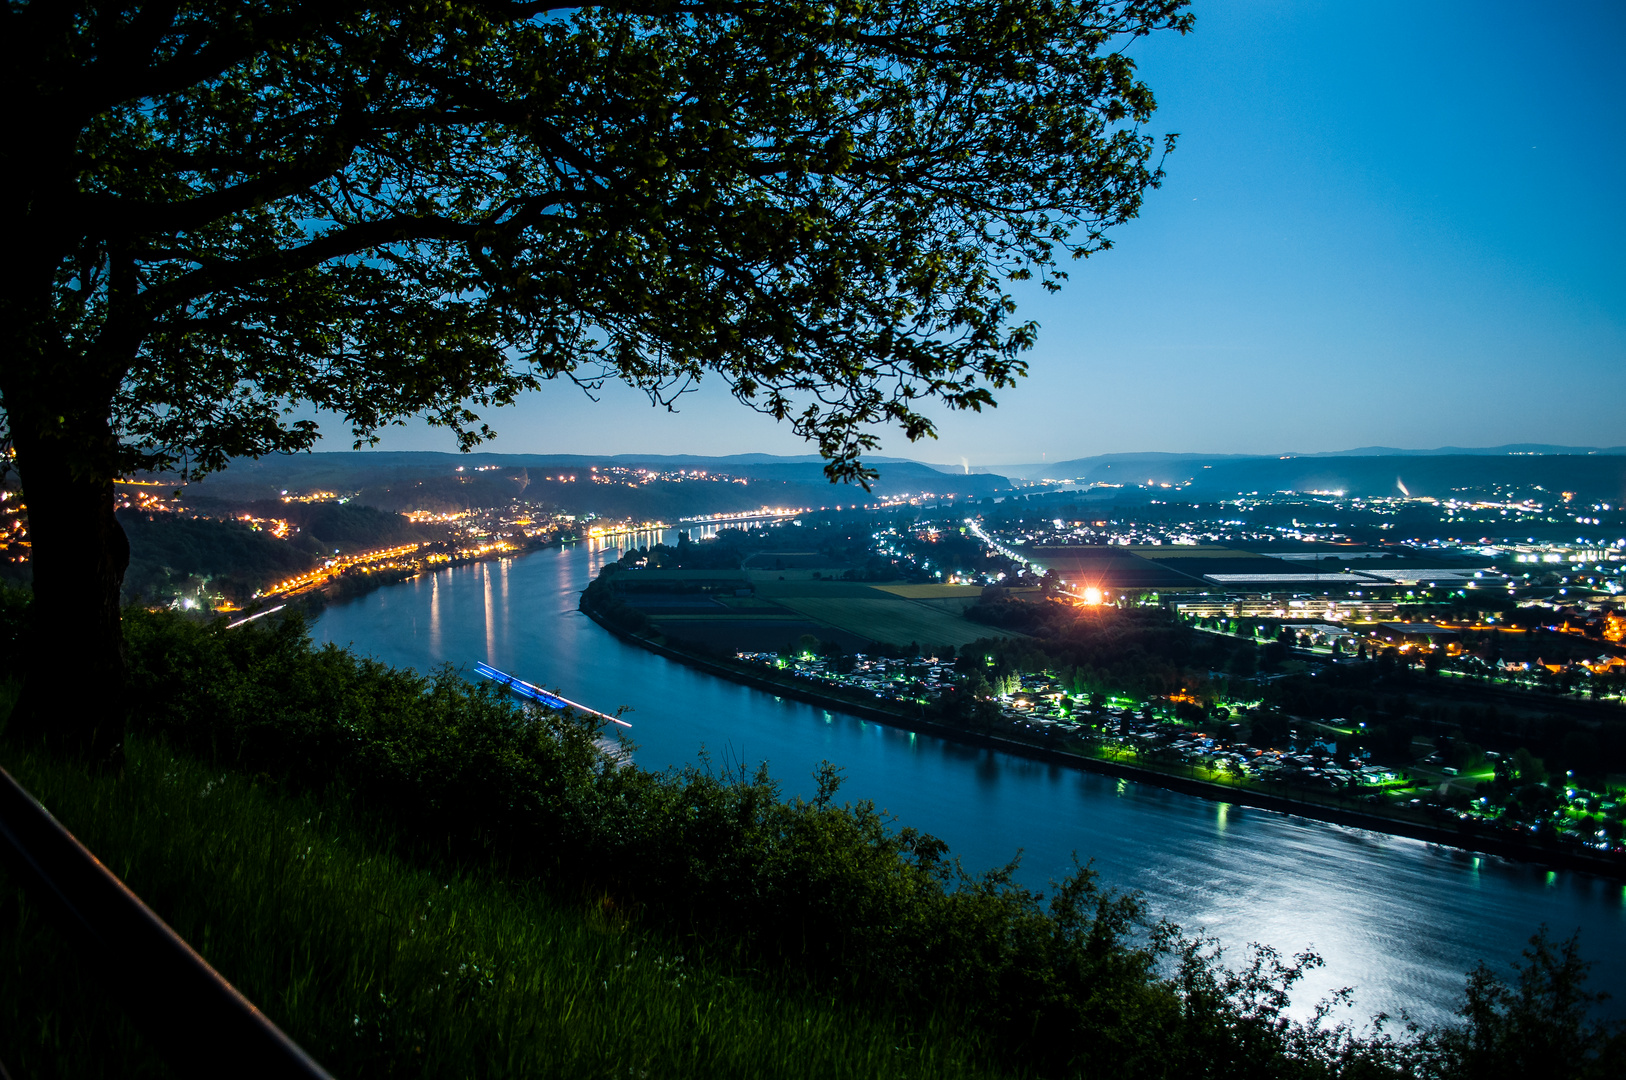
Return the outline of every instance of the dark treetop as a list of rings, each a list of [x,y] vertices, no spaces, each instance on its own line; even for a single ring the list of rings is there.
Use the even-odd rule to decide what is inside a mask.
[[[565,8],[494,0],[385,4],[204,1],[132,4],[9,3],[0,19],[7,108],[0,177],[12,215],[0,294],[0,401],[29,503],[40,619],[73,618],[85,649],[114,656],[125,545],[111,514],[111,479],[133,468],[215,469],[230,457],[307,449],[318,431],[289,410],[311,404],[346,416],[358,443],[409,414],[451,427],[466,448],[488,433],[477,413],[557,377],[592,387],[620,378],[665,404],[708,373],[724,379],[738,399],[816,441],[834,478],[861,479],[877,423],[928,436],[923,400],[978,410],[1022,373],[1034,327],[1014,320],[1008,282],[1035,277],[1055,288],[1062,259],[1106,248],[1105,229],[1135,215],[1165,147],[1140,130],[1156,105],[1121,46],[1156,29],[1189,29],[1183,0],[880,0],[703,0]]]

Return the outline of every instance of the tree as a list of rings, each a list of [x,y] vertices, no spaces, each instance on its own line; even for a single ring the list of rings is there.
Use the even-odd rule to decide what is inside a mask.
[[[1188,30],[1185,0],[881,0],[645,0],[578,9],[518,1],[166,0],[127,4],[8,3],[0,27],[7,48],[3,191],[13,214],[0,294],[0,401],[31,518],[39,653],[20,713],[39,732],[38,688],[67,676],[91,691],[84,717],[53,729],[92,757],[116,753],[121,740],[118,586],[129,552],[113,516],[113,479],[136,469],[208,472],[236,457],[308,450],[319,436],[310,407],[342,415],[358,448],[409,415],[451,428],[465,450],[491,433],[478,414],[556,379],[592,389],[619,378],[669,407],[704,376],[720,378],[744,405],[781,419],[820,447],[832,480],[866,480],[877,425],[897,425],[912,440],[933,434],[924,404],[979,410],[1023,374],[1035,327],[1015,320],[1010,283],[1033,278],[1052,290],[1066,277],[1063,260],[1105,250],[1108,228],[1135,216],[1171,145],[1141,131],[1156,103],[1121,46],[1156,29]]]
[[[1544,925],[1530,939],[1511,986],[1482,963],[1469,973],[1465,1001],[1459,1012],[1464,1023],[1434,1031],[1424,1047],[1433,1053],[1436,1075],[1494,1080],[1540,1076],[1575,1078],[1619,1076],[1626,1063],[1626,1024],[1601,1022],[1589,1016],[1590,1006],[1608,995],[1585,988],[1590,963],[1581,958],[1578,934],[1555,944]]]

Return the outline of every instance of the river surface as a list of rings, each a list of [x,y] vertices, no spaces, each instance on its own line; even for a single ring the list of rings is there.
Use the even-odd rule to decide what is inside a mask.
[[[1424,1022],[1446,1018],[1460,997],[1466,971],[1482,958],[1503,974],[1540,923],[1562,937],[1580,929],[1584,954],[1596,961],[1591,984],[1614,995],[1603,1011],[1616,1018],[1626,1014],[1626,888],[1618,883],[1193,796],[916,734],[734,684],[622,642],[576,611],[579,593],[615,550],[596,543],[442,571],[325,610],[312,628],[316,640],[346,645],[389,664],[429,671],[447,663],[469,670],[480,660],[606,713],[625,707],[638,764],[651,770],[696,763],[703,747],[716,767],[766,762],[787,793],[812,795],[814,767],[826,759],[845,770],[844,797],[872,800],[899,820],[942,838],[970,871],[982,872],[1023,853],[1017,880],[1038,889],[1070,871],[1073,857],[1092,862],[1106,885],[1143,894],[1153,913],[1220,941],[1234,967],[1254,941],[1291,953],[1312,947],[1325,961],[1295,992],[1295,1013],[1339,986],[1355,987],[1357,1016],[1403,1009]]]

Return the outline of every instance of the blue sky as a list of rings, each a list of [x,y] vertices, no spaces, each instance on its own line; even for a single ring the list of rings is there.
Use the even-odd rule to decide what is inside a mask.
[[[1415,447],[1536,442],[1614,446],[1626,438],[1626,4],[1384,3],[1197,0],[1194,34],[1139,42],[1133,52],[1162,104],[1152,129],[1182,134],[1163,189],[1150,193],[1140,219],[1116,231],[1114,249],[1075,267],[1062,294],[1020,293],[1021,315],[1042,324],[1029,378],[992,413],[942,416],[939,440],[912,445],[896,434],[882,452],[934,461],[1007,464],[1137,450],[1243,453],[1317,452],[1374,444]],[[661,453],[808,452],[791,434],[712,389],[691,396],[677,415],[654,410],[635,392],[611,387],[596,404],[559,385],[491,418],[501,437],[491,448],[508,452]],[[452,449],[450,436],[413,426],[391,432],[386,449]]]

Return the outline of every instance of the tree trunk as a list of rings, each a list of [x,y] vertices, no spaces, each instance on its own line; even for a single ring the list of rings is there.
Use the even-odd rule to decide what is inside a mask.
[[[114,488],[119,446],[106,418],[61,417],[53,432],[50,421],[11,412],[10,421],[28,514],[33,578],[32,633],[22,695],[11,721],[12,732],[103,767],[118,768],[122,763],[127,711],[119,592],[129,560],[129,543],[114,515]]]

